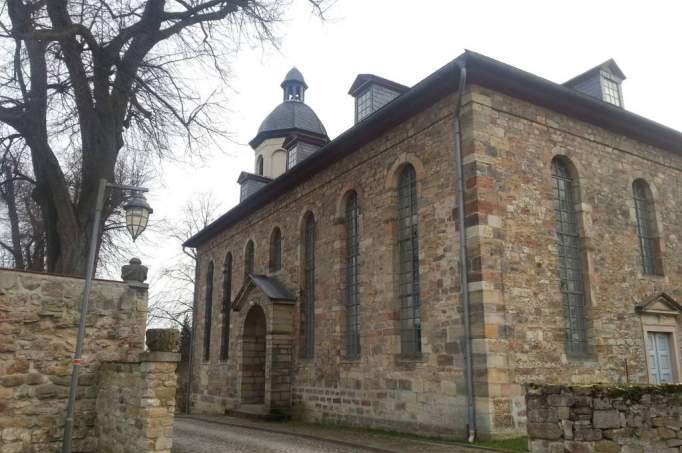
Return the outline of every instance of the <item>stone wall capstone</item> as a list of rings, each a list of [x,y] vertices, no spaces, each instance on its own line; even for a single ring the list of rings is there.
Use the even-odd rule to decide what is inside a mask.
[[[682,385],[635,385],[627,386],[585,385],[569,386],[528,384],[526,388],[526,395],[529,447],[531,453],[556,453],[571,452],[594,453],[648,453],[652,452],[673,453],[682,452]]]

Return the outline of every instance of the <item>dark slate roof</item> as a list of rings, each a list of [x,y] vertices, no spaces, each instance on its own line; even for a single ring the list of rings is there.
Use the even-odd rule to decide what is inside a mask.
[[[349,90],[348,94],[354,96],[366,86],[371,83],[387,87],[401,94],[409,90],[409,87],[372,74],[359,74],[354,81]]]
[[[276,278],[263,275],[254,274],[250,274],[250,278],[261,291],[269,298],[273,300],[280,300],[295,301],[296,297],[290,293],[286,287]]]
[[[466,66],[468,83],[481,85],[614,132],[675,153],[682,154],[682,133],[670,128],[565,86],[550,81],[472,51],[464,53],[423,80],[380,110],[353,126],[306,159],[278,177],[248,199],[236,206],[190,238],[183,245],[187,247],[198,247],[217,234],[286,193],[317,173],[356,151],[361,147],[457,89],[461,65]]]
[[[292,68],[286,75],[283,81],[280,86],[284,89],[284,85],[288,82],[298,82],[302,84],[307,89],[308,87],[304,79],[302,74],[296,67],[292,67]]]
[[[264,139],[275,137],[283,137],[292,132],[300,131],[305,132],[327,139],[328,137],[324,126],[315,113],[310,107],[303,102],[292,100],[281,102],[265,119],[259,127],[257,135],[249,144],[255,149]]]
[[[626,76],[613,59],[610,59],[582,73],[563,83],[564,86],[572,87],[576,85],[585,79],[591,76],[596,71],[604,70],[618,77],[621,81],[626,79]]]
[[[255,180],[259,182],[269,183],[273,179],[268,177],[247,172],[242,171],[239,176],[237,181],[238,185],[249,179]]]

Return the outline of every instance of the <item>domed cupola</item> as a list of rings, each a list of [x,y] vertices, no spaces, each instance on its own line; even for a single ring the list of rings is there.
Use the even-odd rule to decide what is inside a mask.
[[[255,137],[249,143],[255,150],[266,140],[272,138],[284,138],[293,133],[309,135],[327,142],[329,138],[323,124],[312,109],[305,102],[305,92],[308,87],[301,72],[295,66],[287,74],[281,85],[283,92],[283,102],[276,107],[262,122]]]
[[[286,75],[284,80],[280,86],[282,87],[284,96],[283,101],[297,101],[304,102],[304,97],[305,91],[308,87],[301,72],[294,66]]]

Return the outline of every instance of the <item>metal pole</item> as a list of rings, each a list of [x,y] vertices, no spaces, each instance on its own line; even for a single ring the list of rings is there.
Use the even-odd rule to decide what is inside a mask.
[[[74,412],[80,366],[80,362],[85,333],[86,318],[94,271],[98,238],[99,229],[104,202],[105,194],[108,184],[105,179],[100,179],[97,196],[95,213],[93,223],[90,240],[88,258],[86,266],[85,284],[80,309],[80,318],[75,352],[74,355],[67,410],[64,426],[64,435],[62,453],[71,453],[73,425],[74,425]]]

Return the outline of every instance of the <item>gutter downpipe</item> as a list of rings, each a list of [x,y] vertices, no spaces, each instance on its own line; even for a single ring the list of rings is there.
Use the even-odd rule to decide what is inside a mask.
[[[185,413],[189,416],[191,413],[191,388],[193,373],[192,367],[193,363],[194,337],[196,326],[196,308],[198,297],[198,290],[199,264],[198,260],[195,260],[195,278],[193,295],[192,314],[192,322],[190,332],[190,344],[188,362],[188,380],[186,390]]]
[[[462,62],[456,61],[456,66],[460,69],[457,97],[454,114],[454,126],[455,138],[454,155],[458,176],[458,194],[457,198],[458,208],[459,249],[460,269],[460,283],[463,306],[466,380],[467,388],[467,439],[470,443],[476,441],[476,420],[473,365],[472,348],[472,339],[470,319],[470,305],[468,283],[468,259],[466,245],[466,233],[464,207],[464,194],[465,190],[464,175],[464,168],[461,141],[461,127],[460,114],[462,106],[463,91],[465,87],[467,74],[466,67],[466,60]]]

